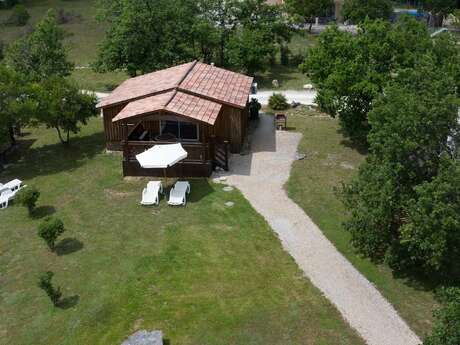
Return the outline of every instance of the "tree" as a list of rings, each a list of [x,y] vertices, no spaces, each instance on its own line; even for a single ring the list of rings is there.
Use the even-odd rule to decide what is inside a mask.
[[[63,41],[66,36],[65,31],[58,26],[54,12],[50,10],[41,21],[38,22],[31,34],[14,42],[8,47],[6,55],[6,63],[16,71],[35,81],[39,81],[52,76],[69,76],[73,68],[73,64],[67,60],[67,50]]]
[[[334,0],[286,0],[286,6],[288,11],[292,16],[301,18],[302,22],[310,24],[309,27],[309,32],[311,32],[312,26],[314,22],[316,17],[324,16],[333,8],[334,4]]]
[[[433,25],[437,27],[441,27],[443,23],[444,18],[453,11],[456,7],[456,0],[423,0],[422,3],[425,10],[429,11],[432,15],[434,20]]]
[[[425,25],[411,18],[403,18],[393,25],[385,21],[366,21],[360,27],[357,36],[339,31],[337,27],[329,28],[319,36],[317,47],[311,49],[305,62],[301,67],[303,71],[309,75],[318,88],[317,102],[320,108],[334,117],[339,117],[340,123],[345,134],[355,142],[366,143],[369,130],[368,114],[371,109],[375,99],[382,93],[384,87],[397,75],[399,70],[413,67],[419,60],[422,55],[431,52],[436,60],[438,65],[447,70],[459,83],[459,51],[454,40],[448,35],[441,35],[432,40]]]
[[[28,122],[30,118],[30,114],[34,112],[35,104],[30,96],[30,89],[29,85],[26,81],[24,76],[1,64],[0,65],[0,143],[9,141],[12,146],[16,143],[14,132],[14,127],[21,123],[23,124]]]
[[[69,143],[71,132],[75,134],[80,131],[80,124],[86,124],[89,118],[97,115],[96,104],[96,96],[80,92],[78,87],[70,81],[64,78],[58,77],[52,77],[39,84],[35,84],[34,96],[38,105],[35,117],[38,122],[44,124],[49,128],[53,128],[57,131],[60,141],[65,144]]]
[[[350,20],[355,23],[363,22],[367,18],[372,20],[379,19],[389,19],[393,12],[392,4],[390,0],[345,0],[342,11],[344,19]]]
[[[110,25],[105,38],[100,47],[100,51],[95,66],[98,71],[109,71],[119,69],[126,69],[131,76],[135,76],[138,72],[143,73],[167,67],[190,60],[193,56],[193,30],[197,14],[196,3],[190,0],[156,0],[152,1],[140,0],[121,0],[116,2],[116,6],[108,2],[104,3],[101,9],[100,20],[107,21]]]
[[[48,216],[40,224],[38,228],[38,234],[46,243],[51,251],[54,251],[55,247],[55,243],[57,239],[65,230],[63,222],[60,219]]]
[[[110,25],[106,38],[101,47],[98,59],[95,65],[96,70],[102,71],[126,69],[131,76],[148,72],[195,59],[202,59],[207,62],[215,62],[221,66],[253,72],[266,69],[268,58],[276,54],[277,45],[289,39],[290,30],[279,8],[267,5],[264,0],[249,0],[245,1],[229,0],[157,0],[153,1],[139,0],[133,1],[121,0],[116,2],[104,1],[99,18]]]
[[[435,320],[432,332],[432,334],[425,339],[423,345],[455,345],[460,344],[460,289],[451,287],[442,289],[441,292],[437,294],[441,304],[441,308],[434,312],[434,316]]]
[[[16,198],[17,202],[28,208],[29,215],[32,215],[39,197],[40,193],[38,189],[30,186],[22,189],[17,193]]]
[[[52,282],[52,281],[54,274],[54,273],[50,271],[48,271],[40,275],[39,280],[38,286],[43,290],[44,290],[52,302],[54,306],[58,306],[61,296],[62,298],[62,293],[60,287],[55,288]]]
[[[422,56],[416,66],[402,70],[374,102],[369,118],[371,128],[368,139],[370,153],[355,179],[343,189],[345,206],[350,212],[350,217],[345,223],[345,228],[352,234],[352,243],[361,253],[378,261],[385,260],[395,269],[431,274],[453,274],[449,258],[459,252],[458,216],[452,216],[453,210],[460,209],[460,199],[457,195],[458,163],[453,160],[454,153],[448,139],[452,136],[458,138],[457,105],[456,85],[453,78],[442,67],[437,65],[432,55]],[[436,220],[427,221],[428,217],[440,217]]]

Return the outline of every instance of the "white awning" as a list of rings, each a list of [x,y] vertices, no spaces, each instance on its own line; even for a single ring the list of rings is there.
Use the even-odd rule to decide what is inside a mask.
[[[152,168],[150,169],[159,168],[167,168],[186,158],[187,157],[187,153],[179,142],[178,144],[156,145],[140,154],[136,155],[136,158],[140,164],[142,168]]]

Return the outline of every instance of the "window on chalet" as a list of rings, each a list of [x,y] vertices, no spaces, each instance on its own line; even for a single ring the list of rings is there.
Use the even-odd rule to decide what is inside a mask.
[[[170,135],[175,138],[186,141],[198,141],[199,137],[199,133],[198,126],[194,123],[183,121],[161,120],[160,123],[160,133],[163,137],[163,135]]]

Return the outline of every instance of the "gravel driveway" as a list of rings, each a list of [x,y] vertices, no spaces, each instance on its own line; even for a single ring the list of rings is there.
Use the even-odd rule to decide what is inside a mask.
[[[259,127],[251,136],[251,155],[233,155],[230,162],[231,172],[219,175],[227,175],[227,183],[240,189],[253,206],[269,223],[280,239],[285,250],[289,252],[306,275],[338,309],[344,318],[363,338],[369,345],[416,345],[421,343],[420,339],[415,335],[394,309],[369,281],[356,270],[337,250],[299,206],[288,197],[283,187],[289,176],[291,165],[295,158],[296,150],[301,138],[301,134],[274,130],[272,117],[262,115]]]

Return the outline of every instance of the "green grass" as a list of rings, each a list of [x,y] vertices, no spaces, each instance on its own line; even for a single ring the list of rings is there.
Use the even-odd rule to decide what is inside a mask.
[[[281,65],[279,59],[281,57],[277,56],[276,64],[272,66],[265,72],[259,73],[255,76],[255,80],[258,84],[258,88],[261,90],[268,89],[273,89],[272,81],[276,79],[279,83],[279,90],[301,90],[305,84],[310,83],[309,78],[299,70],[298,66],[291,64],[287,66]],[[293,35],[288,47],[293,54],[299,54],[306,56],[308,48],[316,44],[317,36],[301,33],[297,33]]]
[[[138,203],[146,179],[123,179],[121,175],[121,155],[104,153],[102,126],[100,118],[91,120],[78,136],[72,138],[70,148],[58,143],[55,131],[42,128],[32,129],[21,141],[21,150],[16,154],[15,162],[0,174],[1,183],[17,176],[40,189],[41,195],[34,218],[29,218],[25,208],[15,205],[1,211],[0,244],[0,270],[1,284],[0,307],[0,344],[118,344],[137,329],[162,329],[171,344],[312,344],[319,345],[342,344],[364,344],[341,318],[337,311],[303,275],[264,220],[237,191],[223,193],[221,185],[215,185],[204,179],[192,180],[192,191],[186,207],[168,208],[163,197],[159,207],[142,207]],[[67,230],[57,244],[57,253],[51,253],[35,232],[42,217],[53,213],[63,219]],[[45,294],[36,286],[39,274],[47,270],[55,271],[55,283],[62,287],[64,302],[60,308],[53,308]],[[224,207],[226,201],[236,202],[233,208]]]
[[[4,26],[0,26],[0,39],[6,43],[10,43],[22,36],[30,29],[29,25],[33,25],[43,17],[48,9],[52,8],[56,10],[62,9],[77,15],[82,18],[60,26],[69,34],[65,41],[68,48],[69,59],[79,67],[87,67],[96,59],[98,51],[98,44],[103,40],[106,28],[104,24],[96,21],[96,0],[25,0],[24,3],[31,16],[28,26],[24,27]],[[122,72],[113,72],[101,74],[96,73],[89,69],[75,69],[73,76],[82,88],[99,91],[106,91],[109,85],[117,85],[128,77],[126,73]],[[3,22],[10,15],[10,10],[0,10],[0,22]]]
[[[289,196],[308,214],[324,233],[355,267],[365,275],[394,306],[400,314],[418,335],[423,336],[430,332],[432,321],[432,312],[435,306],[432,291],[421,284],[394,277],[388,267],[384,265],[376,265],[357,255],[350,244],[350,235],[341,226],[346,217],[346,213],[343,206],[334,193],[334,188],[339,187],[341,183],[349,180],[357,171],[359,164],[364,160],[364,152],[361,152],[340,134],[338,121],[312,111],[302,110],[290,110],[289,115],[289,126],[304,134],[298,150],[307,154],[305,160],[295,162],[287,186]]]

